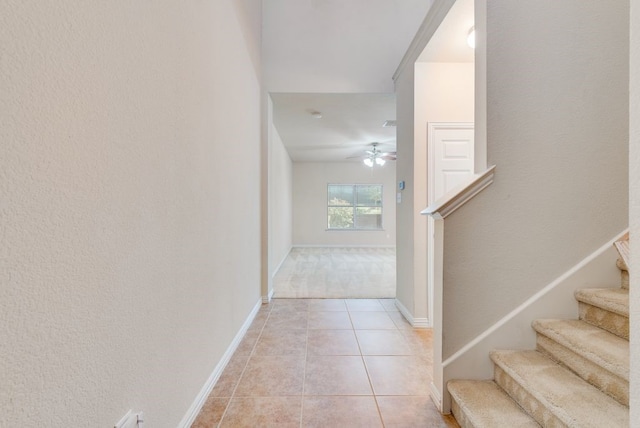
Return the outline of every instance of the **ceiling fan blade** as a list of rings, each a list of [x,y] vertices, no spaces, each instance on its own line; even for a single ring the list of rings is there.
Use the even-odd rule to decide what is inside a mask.
[[[378,157],[385,160],[396,160],[396,156],[395,155],[387,154],[386,155],[380,156]]]

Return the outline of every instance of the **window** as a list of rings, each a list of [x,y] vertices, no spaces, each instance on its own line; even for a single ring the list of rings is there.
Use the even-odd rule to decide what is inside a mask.
[[[328,201],[328,229],[349,230],[377,230],[382,229],[382,185],[366,184],[358,184],[354,185],[342,184],[329,184],[327,189]]]

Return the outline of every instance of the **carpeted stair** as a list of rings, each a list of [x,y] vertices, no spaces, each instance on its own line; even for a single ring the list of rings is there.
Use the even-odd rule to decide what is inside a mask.
[[[507,350],[493,351],[490,356],[494,364],[494,381],[451,380],[447,385],[452,397],[452,413],[462,428],[527,427],[629,427],[629,319],[628,268],[629,244],[628,235],[614,245],[620,254],[617,264],[621,271],[622,288],[588,289],[578,290],[575,294],[579,309],[579,320],[563,320],[549,319],[533,321],[532,325],[537,335],[537,350],[517,351]]]

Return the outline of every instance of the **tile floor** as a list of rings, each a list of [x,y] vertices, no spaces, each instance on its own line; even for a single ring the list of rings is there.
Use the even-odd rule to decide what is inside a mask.
[[[274,278],[274,298],[391,298],[396,296],[396,248],[349,247],[341,248],[309,247],[294,247],[282,264]]]
[[[431,330],[413,329],[397,310],[392,299],[275,299],[262,307],[206,402],[192,428],[227,427],[367,427],[458,427],[453,418],[440,415],[428,396],[428,389],[431,378]]]

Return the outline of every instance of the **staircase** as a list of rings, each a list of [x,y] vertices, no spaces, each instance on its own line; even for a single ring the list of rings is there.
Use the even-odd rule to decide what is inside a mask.
[[[503,350],[491,352],[490,357],[494,364],[494,381],[451,380],[447,386],[452,398],[452,413],[462,428],[529,427],[629,427],[629,242],[628,235],[614,244],[620,256],[617,263],[622,279],[620,288],[590,289],[578,290],[575,295],[579,308],[579,320],[541,319],[531,323],[537,335],[536,350]]]

